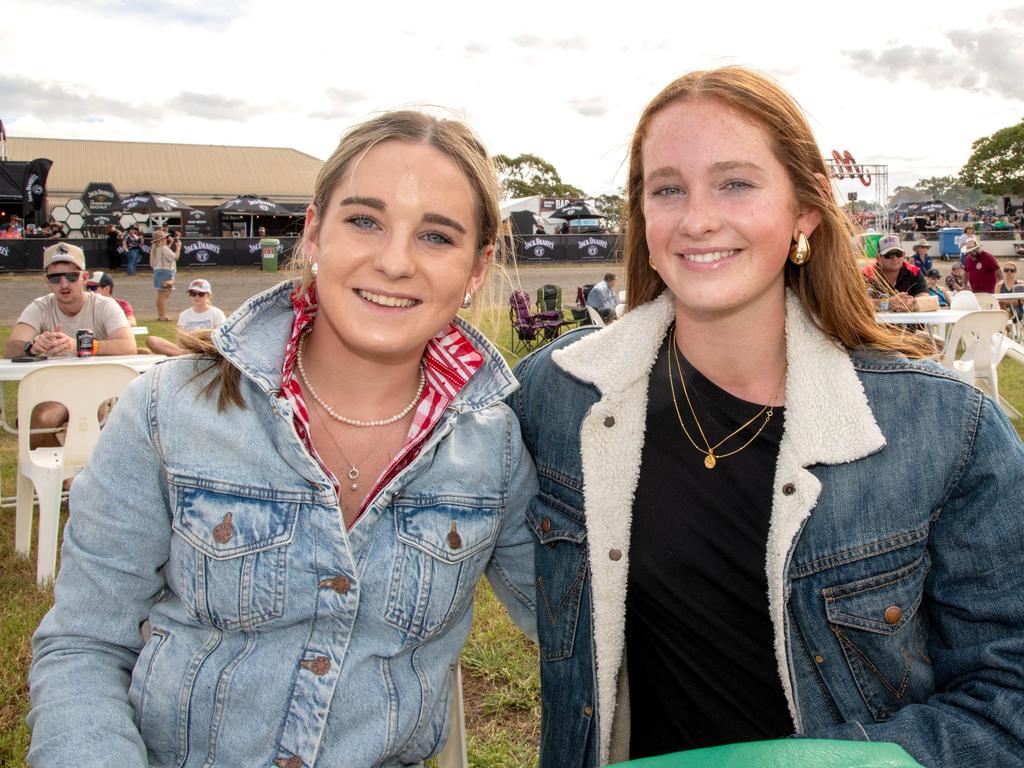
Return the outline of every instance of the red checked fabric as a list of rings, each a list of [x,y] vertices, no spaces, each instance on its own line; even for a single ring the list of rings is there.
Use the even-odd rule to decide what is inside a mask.
[[[419,449],[438,422],[446,407],[484,362],[482,356],[454,324],[450,324],[444,331],[428,341],[423,358],[425,370],[425,386],[403,447],[378,479],[359,511],[358,517],[381,489],[418,455]],[[321,459],[311,441],[309,430],[309,416],[296,371],[296,360],[299,340],[304,330],[314,322],[318,309],[315,282],[304,295],[294,291],[291,297],[294,310],[294,319],[290,338],[286,347],[282,371],[281,397],[286,398],[292,405],[295,428],[300,438],[331,481],[337,494],[340,488],[338,481]]]

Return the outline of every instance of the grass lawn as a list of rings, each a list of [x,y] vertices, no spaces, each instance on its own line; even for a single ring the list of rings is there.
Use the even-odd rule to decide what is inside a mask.
[[[462,655],[470,765],[486,768],[525,768],[536,764],[539,727],[539,674],[536,650],[513,625],[485,582],[477,588],[473,629]],[[14,509],[0,511],[0,766],[24,766],[30,733],[24,723],[28,708],[27,671],[30,659],[30,635],[51,603],[52,591],[36,589],[34,561],[14,556]],[[1024,366],[1005,360],[1000,369],[1000,388],[1005,398],[1024,413]],[[12,435],[0,434],[0,477],[4,495],[13,495],[17,445]],[[497,339],[507,359],[515,361],[509,350],[510,334],[506,312],[495,310],[477,320],[490,337]],[[173,323],[148,323],[151,333],[173,339]],[[7,388],[8,414],[16,408],[15,387]],[[5,340],[11,328],[0,328],[0,340]],[[1018,433],[1024,436],[1024,423],[1015,423]]]

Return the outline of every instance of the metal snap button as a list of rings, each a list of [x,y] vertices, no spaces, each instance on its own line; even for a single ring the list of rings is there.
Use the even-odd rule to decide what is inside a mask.
[[[902,611],[897,605],[891,605],[884,611],[884,618],[887,624],[894,625],[900,621],[902,617]]]
[[[782,491],[784,495],[793,495],[796,490],[795,484],[791,483],[787,483],[782,486]]]
[[[293,755],[291,758],[279,758],[274,760],[274,765],[280,768],[303,768],[303,762],[301,758]]]
[[[613,561],[619,561],[622,556],[622,551],[616,548],[614,548],[609,551],[609,558]]]
[[[603,423],[605,427],[610,428],[615,425],[615,418],[610,415],[605,417]]]
[[[550,532],[552,525],[551,521],[549,517],[544,517],[541,523],[542,532],[546,533]]]
[[[586,717],[590,717],[593,713],[593,710],[591,706],[588,705],[583,707],[583,713]]]
[[[818,665],[823,664],[825,660],[823,656],[819,655],[814,656],[814,660]]]
[[[345,595],[349,592],[351,585],[350,579],[346,576],[342,575],[337,575],[330,579],[326,579],[319,582],[319,587],[329,587],[339,594]]]
[[[215,541],[220,544],[228,543],[233,535],[232,514],[228,512],[221,523],[216,526],[213,531],[213,537]]]
[[[447,536],[447,542],[450,548],[455,549],[459,549],[463,543],[460,535],[457,531],[456,521],[452,521],[451,525],[451,529]]]
[[[300,666],[318,676],[326,675],[331,667],[331,662],[329,658],[324,656],[318,656],[314,659],[310,660],[304,660],[300,661]]]

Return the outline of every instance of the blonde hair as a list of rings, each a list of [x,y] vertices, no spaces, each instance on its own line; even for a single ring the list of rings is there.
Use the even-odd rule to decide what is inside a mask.
[[[692,72],[670,83],[648,104],[642,114],[631,141],[626,188],[626,238],[627,306],[631,309],[656,297],[667,286],[650,264],[643,207],[643,181],[642,148],[653,119],[670,104],[687,99],[714,100],[754,120],[766,133],[775,156],[785,169],[794,189],[799,208],[818,210],[822,220],[809,238],[812,259],[801,267],[786,261],[785,284],[796,294],[809,318],[824,332],[849,349],[872,349],[897,352],[913,357],[928,357],[932,350],[925,342],[888,329],[876,323],[851,240],[852,232],[847,218],[836,203],[828,181],[829,173],[806,119],[794,99],[769,77],[744,67],[732,66],[712,70]]]
[[[416,110],[399,110],[380,114],[352,127],[342,137],[337,147],[321,168],[316,179],[311,204],[315,212],[314,224],[303,232],[293,250],[289,264],[296,290],[303,293],[309,290],[313,280],[312,265],[304,247],[319,217],[327,208],[331,195],[352,167],[377,145],[391,140],[431,146],[453,161],[462,170],[474,194],[476,204],[477,260],[482,259],[488,246],[495,244],[500,222],[500,190],[496,169],[483,144],[469,126],[458,120],[441,118]],[[207,335],[183,339],[182,345],[187,351],[213,357],[210,368],[219,366],[220,370],[203,388],[203,393],[209,396],[217,394],[219,411],[223,411],[231,405],[246,406],[240,388],[240,371],[222,357]]]

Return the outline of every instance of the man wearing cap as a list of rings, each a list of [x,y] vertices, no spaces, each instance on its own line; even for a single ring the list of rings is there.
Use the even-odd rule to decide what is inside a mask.
[[[981,249],[978,240],[972,237],[967,239],[961,249],[967,280],[970,290],[976,293],[994,293],[998,282],[1003,278],[1002,271],[998,262],[993,255]]]
[[[951,266],[951,273],[946,278],[946,285],[949,292],[956,292],[966,289],[966,284],[963,265],[958,261]]]
[[[188,288],[188,295],[192,306],[180,313],[177,322],[177,334],[180,341],[182,335],[214,330],[226,321],[224,312],[211,304],[212,293],[210,284],[207,280],[199,278],[191,281]],[[154,353],[172,356],[184,354],[185,350],[179,345],[158,337],[150,336],[147,340],[147,347]]]
[[[97,355],[124,355],[136,353],[136,345],[124,313],[113,299],[85,290],[85,260],[83,251],[77,246],[66,243],[57,243],[45,249],[43,256],[44,270],[50,293],[32,301],[21,314],[5,346],[5,356],[33,355],[50,357],[74,355],[76,351],[76,335],[78,330],[91,329],[97,342]]]
[[[912,311],[915,305],[912,297],[927,293],[927,286],[924,273],[916,265],[904,263],[905,253],[900,244],[899,236],[890,234],[879,239],[878,256],[874,264],[869,265],[862,270],[868,285],[869,293],[872,297],[876,306],[880,306],[880,302],[887,301],[889,311]]]
[[[76,355],[76,335],[79,330],[88,329],[94,333],[96,355],[127,355],[137,353],[137,348],[124,313],[113,299],[85,290],[85,260],[83,251],[77,246],[66,243],[57,243],[45,249],[43,256],[44,271],[50,293],[32,301],[21,314],[5,346],[6,357],[29,356],[54,357]],[[42,403],[33,411],[31,427],[35,429],[55,429],[68,421],[67,409],[57,403]],[[59,445],[55,434],[32,435],[31,447]]]
[[[114,282],[110,274],[102,271],[94,271],[89,277],[86,283],[86,290],[97,292],[99,295],[111,298],[120,306],[131,326],[136,326],[137,322],[132,306],[129,302],[113,296],[113,290]]]

